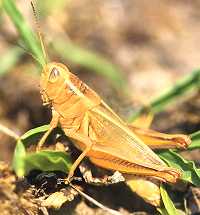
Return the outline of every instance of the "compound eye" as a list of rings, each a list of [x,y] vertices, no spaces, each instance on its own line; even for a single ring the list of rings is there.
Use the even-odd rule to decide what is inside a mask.
[[[60,74],[59,70],[55,67],[53,67],[50,73],[49,77],[49,81],[51,82],[55,82],[60,75]]]

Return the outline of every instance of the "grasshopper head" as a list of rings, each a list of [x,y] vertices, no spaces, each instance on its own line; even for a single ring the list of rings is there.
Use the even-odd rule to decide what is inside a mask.
[[[51,62],[53,63],[49,63],[45,66],[44,67],[41,76],[40,84],[42,100],[44,105],[46,104],[50,104],[57,96],[60,91],[61,88],[64,87],[65,83],[68,82],[69,79],[71,74],[66,66],[60,63]]]
[[[62,64],[52,62],[54,63],[49,63],[45,66],[44,67],[42,72],[40,84],[41,86],[41,93],[44,106],[45,104],[49,104],[53,105],[53,102],[57,104],[60,104],[66,101],[70,98],[77,98],[84,100],[85,106],[90,107],[90,108],[100,103],[101,101],[100,97],[84,83],[76,76],[70,72],[66,66]]]

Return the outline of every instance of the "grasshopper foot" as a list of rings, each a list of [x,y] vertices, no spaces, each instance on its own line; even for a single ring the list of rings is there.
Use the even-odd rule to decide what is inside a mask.
[[[69,174],[68,175],[66,179],[64,179],[64,183],[67,185],[71,183],[71,182],[74,178],[73,175]]]

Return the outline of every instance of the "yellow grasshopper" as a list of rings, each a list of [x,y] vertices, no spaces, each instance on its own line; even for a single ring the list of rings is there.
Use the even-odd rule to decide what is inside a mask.
[[[167,135],[146,129],[137,128],[124,122],[99,96],[76,76],[70,72],[65,65],[55,62],[51,62],[44,66],[41,77],[41,91],[43,103],[51,105],[52,111],[52,119],[50,128],[38,144],[37,150],[41,150],[40,149],[50,132],[59,124],[66,135],[72,139],[76,147],[82,151],[81,154],[71,167],[68,177],[69,180],[73,175],[76,168],[85,156],[89,157],[92,162],[98,166],[108,169],[116,170],[124,173],[145,176],[151,176],[160,180],[174,183],[180,176],[180,172],[173,168],[168,167],[146,144],[153,148],[160,147],[160,143],[162,143],[161,147],[178,146],[187,146],[190,141],[188,137],[184,135]],[[146,140],[144,144],[143,140]]]
[[[59,125],[67,136],[72,139],[76,147],[82,151],[80,155],[73,164],[69,172],[67,181],[71,179],[75,170],[82,160],[87,156],[96,165],[104,168],[114,170],[131,175],[147,176],[156,178],[162,181],[174,183],[179,178],[181,173],[176,169],[168,167],[150,148],[185,147],[190,143],[189,137],[185,135],[167,135],[147,129],[138,128],[123,121],[100,97],[100,96],[84,83],[76,76],[63,64],[55,62],[49,62],[43,66],[40,83],[42,100],[44,105],[47,104],[51,106],[52,114],[52,119],[50,123],[50,128],[44,135],[38,144],[37,150],[40,150],[46,139],[52,130]],[[45,59],[46,55],[40,31],[38,30],[39,38]],[[36,16],[35,10],[32,2],[33,11]]]

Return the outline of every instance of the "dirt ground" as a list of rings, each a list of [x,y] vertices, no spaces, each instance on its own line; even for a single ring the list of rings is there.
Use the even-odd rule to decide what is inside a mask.
[[[41,28],[45,36],[45,40],[52,43],[59,35],[78,44],[82,47],[88,48],[97,52],[115,64],[120,68],[128,83],[131,92],[129,97],[112,87],[111,83],[103,77],[77,65],[67,62],[68,66],[83,80],[101,95],[110,106],[125,119],[141,105],[145,104],[167,87],[199,67],[200,33],[199,29],[200,17],[199,13],[200,1],[178,0],[154,0],[150,1],[142,0],[92,0],[75,0],[48,8],[48,16],[41,10]],[[16,65],[12,67],[8,73],[0,77],[0,123],[4,124],[20,135],[31,128],[48,123],[50,119],[50,112],[47,108],[42,106],[39,90],[39,77],[33,72],[37,69],[29,55],[23,55]],[[175,133],[179,132],[190,134],[200,129],[200,94],[197,90],[178,100],[163,112],[156,115],[153,124],[153,128],[160,131]],[[156,214],[155,208],[147,204],[139,197],[130,191],[126,185],[122,183],[106,187],[99,187],[84,185],[84,191],[100,202],[111,208],[120,210],[122,214]],[[7,214],[28,214],[38,214],[38,203],[32,195],[31,187],[24,185],[24,190],[18,189],[19,181],[15,187],[16,178],[6,165],[2,164],[2,175],[0,175],[0,181],[4,181],[0,187],[8,191],[6,195],[0,190],[0,209]],[[49,214],[65,214],[63,213],[82,215],[107,214],[79,196],[73,201],[66,204],[60,211],[50,210]],[[18,38],[10,20],[2,11],[0,30],[0,54],[2,55],[15,44]],[[11,162],[16,141],[0,133],[0,160],[7,163]],[[34,29],[34,23],[30,5],[21,0],[17,3]],[[200,165],[199,150],[195,150],[191,153],[183,152],[184,157],[194,160]],[[49,54],[57,60],[61,60],[59,56],[54,56],[49,46]],[[191,191],[191,187],[185,191],[183,195]]]

